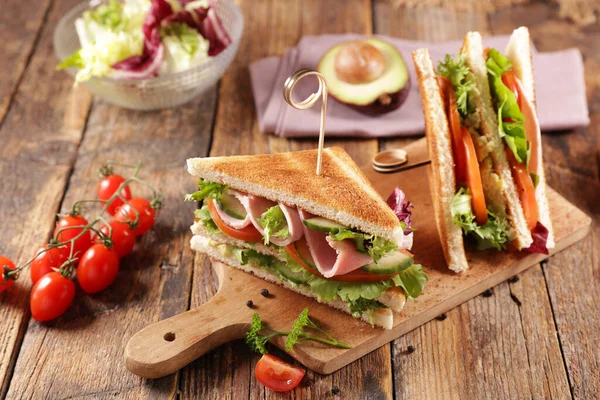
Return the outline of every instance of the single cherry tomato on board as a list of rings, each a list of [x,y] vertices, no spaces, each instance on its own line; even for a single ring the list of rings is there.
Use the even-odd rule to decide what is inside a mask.
[[[33,287],[30,298],[30,307],[33,318],[40,322],[50,321],[62,315],[69,307],[72,303],[75,295],[75,286],[72,280],[62,275],[61,273],[53,271],[41,277]]]
[[[119,270],[119,257],[117,251],[113,248],[108,248],[102,244],[94,244],[83,255],[77,268],[77,278],[81,287],[86,293],[91,294],[97,293],[109,287],[115,280]]]
[[[129,223],[130,222],[135,221],[139,212],[139,219],[133,231],[136,236],[140,236],[150,229],[153,225],[156,217],[156,210],[154,209],[149,201],[143,198],[133,198],[125,204],[117,209],[114,218],[116,221]]]
[[[81,215],[65,215],[59,219],[59,220],[54,231],[54,236],[58,242],[67,242],[77,236],[85,229],[82,228],[72,228],[70,227],[84,226],[88,225],[88,221]],[[76,258],[80,259],[83,254],[92,244],[91,232],[89,230],[82,235],[82,236],[75,240],[75,243],[73,253]],[[67,243],[66,246],[68,251],[70,252],[71,244]]]
[[[16,269],[15,264],[9,259],[3,256],[0,256],[0,293],[6,291],[12,287],[17,277],[16,275],[5,277],[4,274],[9,270],[11,271]]]
[[[279,392],[285,392],[293,389],[300,383],[304,376],[306,371],[303,369],[287,363],[275,356],[267,354],[264,354],[255,367],[255,375],[258,381],[269,389]]]
[[[49,245],[48,244],[44,244],[37,249],[34,253],[35,257],[30,266],[30,274],[33,285],[43,276],[51,272],[55,269],[59,269],[68,259],[69,253],[67,246],[56,247],[46,251]]]
[[[120,259],[131,253],[134,247],[136,236],[128,224],[113,220],[108,225],[104,225],[100,230],[101,232],[110,237],[113,243],[113,247],[117,252]],[[100,244],[101,239],[96,236],[96,242]],[[112,237],[110,236],[112,231]]]
[[[98,199],[105,201],[109,200],[114,194],[120,186],[121,184],[125,182],[125,178],[119,175],[112,174],[103,178],[98,184],[97,193]],[[116,209],[124,204],[123,200],[117,197],[111,203],[106,210],[110,215],[114,215]],[[127,200],[132,198],[130,187],[126,186],[120,191],[120,195]]]

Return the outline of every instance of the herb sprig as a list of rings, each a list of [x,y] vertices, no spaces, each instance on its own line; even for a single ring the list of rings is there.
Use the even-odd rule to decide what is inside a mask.
[[[305,308],[294,322],[292,326],[291,331],[287,332],[274,331],[266,327],[257,312],[252,315],[251,329],[246,333],[245,341],[252,350],[261,354],[268,353],[266,346],[268,341],[277,336],[287,336],[286,343],[286,351],[290,352],[294,345],[303,340],[311,340],[316,341],[333,346],[347,349],[352,347],[351,346],[336,339],[327,332],[314,323],[308,316],[308,308]],[[312,329],[322,334],[324,337],[317,336],[307,333],[306,329]],[[268,334],[263,333],[268,330]]]

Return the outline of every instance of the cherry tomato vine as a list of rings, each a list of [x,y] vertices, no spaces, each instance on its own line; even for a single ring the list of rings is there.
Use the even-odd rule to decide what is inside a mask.
[[[114,161],[108,161],[99,168],[100,181],[97,188],[97,198],[79,200],[75,202],[67,214],[60,215],[50,241],[38,247],[31,259],[18,267],[7,257],[0,256],[0,293],[10,289],[25,268],[30,267],[31,279],[34,285],[31,292],[30,305],[33,318],[39,321],[49,321],[62,315],[72,303],[75,295],[75,287],[73,280],[76,275],[80,286],[87,293],[97,293],[106,289],[113,283],[119,270],[120,259],[132,252],[135,244],[135,238],[145,233],[153,226],[156,216],[156,211],[162,207],[161,194],[152,186],[138,177],[142,165],[140,161],[135,165],[122,164]],[[89,221],[83,216],[84,204],[95,203],[102,207],[97,216]],[[152,195],[150,200],[141,197],[133,198],[130,185],[138,184],[150,190]],[[134,169],[132,175],[126,178],[113,172],[115,166]],[[108,215],[113,216],[110,221]]]

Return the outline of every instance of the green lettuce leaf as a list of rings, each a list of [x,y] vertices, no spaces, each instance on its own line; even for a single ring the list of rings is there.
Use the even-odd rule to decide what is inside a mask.
[[[399,274],[393,277],[392,279],[397,286],[403,288],[409,299],[413,299],[420,296],[425,287],[425,283],[429,280],[423,268],[420,264],[412,264],[412,265]]]
[[[83,13],[83,19],[87,21],[91,20],[105,28],[114,31],[120,27],[124,21],[123,12],[123,3],[113,0],[109,0],[109,1]]]
[[[459,56],[454,58],[450,55],[446,55],[445,59],[438,64],[437,70],[437,74],[448,78],[452,84],[455,92],[458,109],[461,119],[466,118],[475,111],[475,106],[472,100],[475,91],[477,91],[475,84],[474,78],[467,65],[464,56]]]
[[[456,194],[451,201],[451,212],[454,223],[462,228],[465,235],[474,238],[477,243],[477,250],[483,250],[493,248],[500,250],[505,248],[505,243],[509,241],[508,230],[507,225],[505,220],[495,215],[488,210],[488,221],[482,226],[478,225],[473,214],[471,204],[471,197],[465,188],[461,188]]]
[[[222,233],[217,226],[213,221],[207,206],[203,205],[201,209],[196,209],[194,212],[195,218],[198,218],[202,223],[206,229],[209,234]]]
[[[270,208],[262,214],[260,218],[257,220],[264,229],[264,241],[265,245],[269,245],[271,235],[280,238],[285,238],[289,237],[289,230],[285,216],[279,205],[277,205]]]
[[[58,64],[56,68],[57,70],[61,70],[74,67],[74,68],[78,68],[80,69],[85,67],[85,62],[82,58],[81,54],[81,50],[79,50],[74,53],[65,59],[60,63]]]
[[[228,186],[213,182],[203,179],[199,180],[199,190],[191,194],[187,194],[185,197],[185,201],[202,201],[206,199],[219,200],[221,199],[222,195],[228,188]]]
[[[279,272],[284,268],[303,276],[306,283],[317,296],[320,301],[342,300],[350,305],[358,313],[361,307],[374,306],[371,302],[382,295],[388,289],[395,286],[402,287],[409,298],[419,297],[427,280],[424,270],[420,265],[413,265],[394,277],[384,281],[372,283],[360,283],[342,282],[324,279],[310,273],[288,256],[285,263],[274,257],[259,253],[254,250],[238,248],[234,246],[228,246],[241,264],[245,265],[251,263],[278,273],[280,278],[286,280],[286,273]],[[372,309],[367,307],[363,310]]]
[[[518,162],[528,162],[530,147],[526,139],[526,135],[524,125],[524,117],[520,110],[517,100],[514,94],[502,81],[502,75],[512,69],[510,61],[495,49],[490,49],[486,63],[494,105],[497,110],[498,118],[498,127],[500,135],[511,150]]]
[[[353,231],[349,229],[340,229],[338,232],[329,234],[335,241],[341,241],[347,239],[355,240],[357,251],[370,256],[376,262],[380,260],[384,255],[397,250],[397,246],[392,242],[383,238],[370,234]]]
[[[196,30],[183,23],[171,23],[161,29],[161,38],[169,37],[175,40],[184,52],[193,57],[198,49],[200,44],[200,36]]]

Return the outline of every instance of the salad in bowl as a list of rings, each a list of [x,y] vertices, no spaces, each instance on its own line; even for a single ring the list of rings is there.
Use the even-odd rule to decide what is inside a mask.
[[[75,77],[75,85],[82,83],[92,92],[115,104],[129,108],[147,110],[175,106],[186,102],[204,92],[215,84],[230,64],[237,50],[243,29],[243,18],[239,9],[231,0],[101,0],[83,3],[73,9],[59,22],[54,35],[55,51],[60,61],[56,69],[65,70]]]
[[[58,64],[58,69],[73,67],[80,69],[76,75],[76,82],[86,81],[93,77],[102,77],[107,76],[117,79],[144,79],[185,70],[205,62],[210,57],[216,56],[231,44],[231,40],[214,9],[206,1],[164,0],[110,0],[84,12],[82,16],[75,20],[75,28],[82,47]]]

